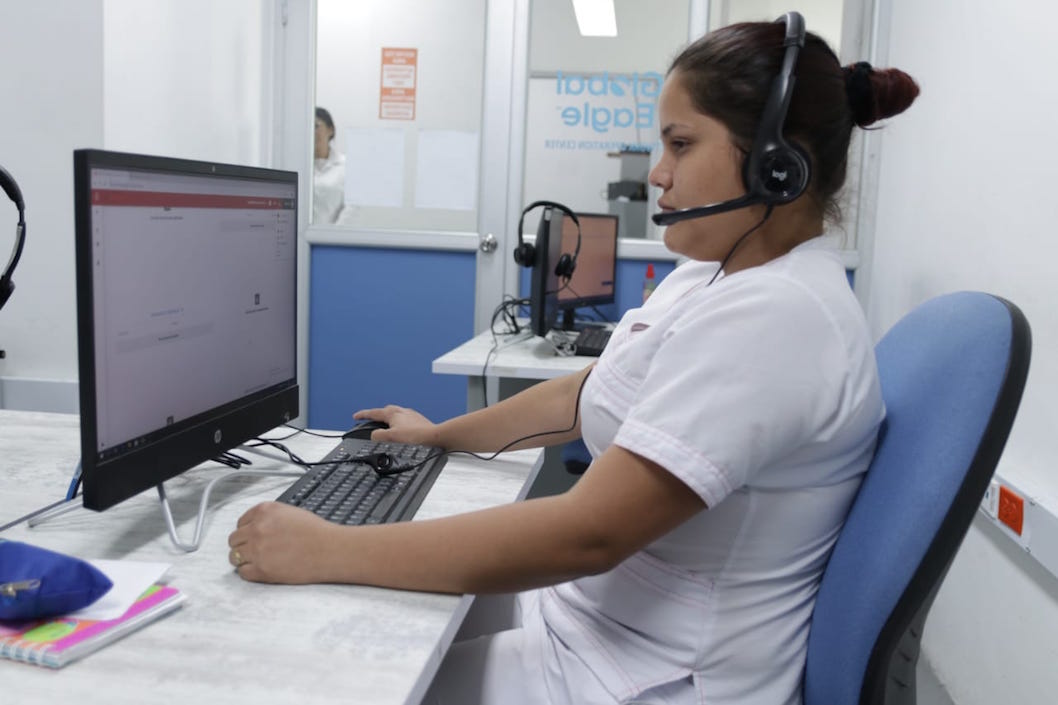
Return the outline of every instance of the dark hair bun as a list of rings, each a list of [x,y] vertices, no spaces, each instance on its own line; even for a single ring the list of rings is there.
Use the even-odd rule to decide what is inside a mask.
[[[896,68],[876,69],[866,62],[858,62],[844,68],[847,95],[855,124],[861,127],[866,127],[880,120],[899,114],[908,108],[919,94],[919,88],[916,82],[906,73]]]

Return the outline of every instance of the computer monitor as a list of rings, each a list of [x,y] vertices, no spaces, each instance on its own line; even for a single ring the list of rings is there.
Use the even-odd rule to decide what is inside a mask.
[[[299,415],[296,348],[298,174],[289,171],[93,150],[74,152],[75,226],[83,506],[100,511],[166,480]]]
[[[564,330],[572,330],[574,326],[574,312],[578,308],[614,303],[619,219],[617,215],[577,213],[580,229],[580,248],[573,274],[567,285],[559,282],[556,307],[564,315],[560,324]],[[560,254],[574,252],[577,246],[577,226],[567,214],[562,220]]]
[[[534,249],[534,260],[530,273],[530,293],[529,298],[530,320],[530,329],[537,336],[544,337],[552,328],[557,316],[557,302],[556,295],[560,285],[559,277],[554,272],[562,251],[572,254],[575,250],[575,241],[570,249],[563,251],[563,218],[560,211],[548,205],[543,211],[538,225]]]
[[[576,213],[580,226],[580,247],[572,277],[566,282],[555,274],[556,265],[563,254],[571,255],[577,251],[578,226],[569,215],[549,207],[544,212],[539,223],[535,243],[535,259],[530,275],[530,328],[535,335],[544,336],[556,326],[566,330],[574,329],[574,313],[577,308],[615,302],[615,287],[619,216],[609,214]],[[563,320],[558,320],[560,312]]]

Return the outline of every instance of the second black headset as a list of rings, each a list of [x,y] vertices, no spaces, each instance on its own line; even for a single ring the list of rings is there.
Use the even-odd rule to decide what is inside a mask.
[[[656,214],[651,219],[657,224],[666,226],[682,221],[760,204],[772,206],[792,202],[804,192],[810,180],[810,160],[802,149],[784,140],[783,129],[795,82],[794,72],[800,51],[804,47],[806,35],[803,16],[797,12],[789,12],[775,22],[785,22],[784,54],[780,71],[773,81],[769,95],[765,104],[752,148],[743,165],[742,176],[746,191],[745,196],[717,203]]]
[[[22,253],[25,240],[25,205],[20,189],[14,179],[4,168],[0,166],[0,187],[14,203],[18,211],[19,220],[16,229],[16,239],[10,260],[0,277],[0,309],[4,305],[15,288],[12,278],[13,273]]]
[[[536,250],[533,244],[525,242],[522,231],[526,214],[536,208],[541,206],[554,208],[569,216],[576,226],[577,230],[577,239],[574,254],[562,253],[555,267],[554,274],[559,277],[567,279],[571,277],[575,269],[577,257],[581,246],[581,232],[579,220],[575,213],[565,205],[551,201],[541,200],[532,202],[522,211],[517,228],[518,245],[514,251],[514,259],[516,263],[526,267],[534,267],[536,256]]]

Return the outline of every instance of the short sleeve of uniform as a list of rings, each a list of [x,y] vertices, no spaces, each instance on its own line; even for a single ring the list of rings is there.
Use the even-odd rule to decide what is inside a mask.
[[[706,289],[655,324],[664,328],[652,332],[655,341],[642,361],[646,374],[613,443],[655,462],[680,479],[712,507],[743,485],[752,484],[762,472],[822,432],[838,405],[848,367],[848,352],[826,308],[807,287],[780,276],[756,276]]]

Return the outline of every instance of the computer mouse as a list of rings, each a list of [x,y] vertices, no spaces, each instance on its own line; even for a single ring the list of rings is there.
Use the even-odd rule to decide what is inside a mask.
[[[366,420],[359,423],[343,434],[343,438],[362,439],[369,440],[373,431],[377,429],[388,429],[389,427],[387,423],[381,421],[371,420]]]

